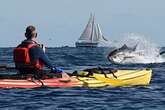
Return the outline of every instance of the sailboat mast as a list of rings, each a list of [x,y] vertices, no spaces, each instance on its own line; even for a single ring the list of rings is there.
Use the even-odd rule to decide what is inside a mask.
[[[92,23],[92,28],[91,37],[90,38],[91,42],[93,42],[94,34],[95,21],[95,16],[93,14]]]

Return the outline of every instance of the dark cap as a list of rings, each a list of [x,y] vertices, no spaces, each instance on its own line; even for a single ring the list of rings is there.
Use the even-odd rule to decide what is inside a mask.
[[[36,30],[34,26],[31,25],[26,28],[26,33],[31,33]]]
[[[31,38],[33,35],[33,33],[36,29],[34,26],[30,25],[26,28],[26,33],[25,34],[26,38]]]

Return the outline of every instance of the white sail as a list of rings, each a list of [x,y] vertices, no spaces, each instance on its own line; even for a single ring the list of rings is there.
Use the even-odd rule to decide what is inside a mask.
[[[93,21],[94,23],[93,19],[94,21],[92,14],[91,15],[87,25],[86,26],[85,30],[84,30],[79,39],[80,40],[91,40],[92,28],[93,30],[92,26],[93,28]]]
[[[95,17],[93,16],[92,31],[91,38],[91,42],[92,42],[96,43],[98,40],[97,35],[98,37],[98,35],[95,22]]]
[[[101,30],[99,24],[97,24],[98,36],[98,41],[108,41],[103,35]]]
[[[98,38],[99,40],[98,36],[99,38],[98,33],[97,27],[94,23],[94,30],[93,28],[94,31],[93,42],[98,42]]]

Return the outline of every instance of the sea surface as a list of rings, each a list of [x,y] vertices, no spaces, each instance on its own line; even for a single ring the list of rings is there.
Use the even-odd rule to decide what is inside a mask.
[[[152,68],[153,72],[151,83],[149,86],[123,87],[119,87],[111,88],[113,87],[97,88],[48,88],[26,89],[0,89],[0,110],[165,110],[165,63],[157,64],[127,65],[115,65],[110,63],[106,58],[107,53],[112,49],[108,48],[79,48],[64,47],[60,48],[48,48],[47,53],[49,57],[54,65],[63,69],[68,72],[72,72],[76,70],[81,70],[86,68],[99,67],[97,66],[104,67],[110,67],[118,69],[131,69],[148,68]],[[12,58],[12,54],[13,48],[0,48],[0,64],[6,64],[9,66],[14,66]],[[14,74],[14,73],[6,70],[5,74]]]

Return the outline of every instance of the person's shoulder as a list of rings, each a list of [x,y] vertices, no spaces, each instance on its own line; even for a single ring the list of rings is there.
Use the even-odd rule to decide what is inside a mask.
[[[32,49],[36,49],[40,50],[41,49],[39,45],[35,44],[32,44],[31,50]]]
[[[26,43],[23,41],[17,45],[16,48],[22,47],[26,47],[27,43]]]
[[[38,52],[39,54],[41,51],[41,50],[38,46],[34,46],[29,49],[30,54],[31,52],[36,54],[36,56]]]

